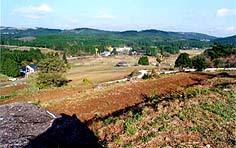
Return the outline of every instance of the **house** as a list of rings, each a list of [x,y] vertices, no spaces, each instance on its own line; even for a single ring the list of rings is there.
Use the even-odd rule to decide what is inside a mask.
[[[133,50],[131,49],[133,48],[129,47],[123,46],[125,47],[117,47],[116,50],[118,53],[123,54],[129,54],[129,51]]]
[[[30,64],[24,67],[20,68],[20,73],[23,75],[29,75],[33,73],[35,73],[37,65],[38,64]]]

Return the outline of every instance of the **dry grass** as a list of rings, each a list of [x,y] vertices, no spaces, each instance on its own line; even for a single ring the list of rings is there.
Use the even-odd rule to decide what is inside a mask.
[[[180,53],[188,53],[190,56],[191,57],[198,55],[204,52],[206,50],[204,49],[201,49],[197,50],[180,50]]]
[[[29,50],[33,48],[35,48],[40,49],[42,53],[56,52],[60,52],[61,51],[57,51],[52,49],[39,47],[35,47],[23,46],[19,46],[5,45],[0,45],[0,47],[4,47],[8,48],[12,50]]]
[[[78,85],[82,84],[82,80],[85,78],[89,79],[91,81],[96,84],[107,81],[124,78],[126,76],[135,70],[144,69],[157,69],[157,67],[156,66],[152,66],[152,64],[156,63],[155,57],[149,57],[149,61],[150,65],[148,66],[135,66],[133,65],[137,64],[140,56],[136,56],[118,55],[119,56],[106,57],[102,57],[90,56],[83,58],[81,58],[71,63],[71,68],[68,73],[67,78],[68,76],[68,79],[72,80],[72,84],[77,86]],[[162,62],[160,68],[160,69],[165,70],[169,70],[170,68],[174,68],[174,64],[176,59],[178,56],[178,54],[174,55],[170,55],[169,57],[165,57]],[[181,50],[180,53],[185,52],[191,55],[189,56],[191,57],[200,54],[205,50]],[[121,61],[124,61],[128,63],[129,67],[115,67],[116,64]]]
[[[81,85],[84,78],[86,78],[93,82],[95,84],[96,84],[107,81],[119,79],[123,78],[129,74],[133,71],[139,69],[148,69],[157,68],[154,66],[133,66],[138,62],[139,56],[131,56],[119,55],[121,56],[107,57],[88,57],[84,59],[80,59],[76,61],[75,61],[71,64],[71,68],[68,73],[67,77],[71,80],[73,85]],[[121,61],[125,61],[127,62],[129,66],[127,67],[117,67],[114,65]],[[149,58],[150,62],[154,62],[155,58]]]

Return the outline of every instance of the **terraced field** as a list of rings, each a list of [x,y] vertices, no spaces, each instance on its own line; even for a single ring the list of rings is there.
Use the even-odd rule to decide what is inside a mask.
[[[105,117],[99,118],[90,124],[90,128],[96,133],[106,147],[167,147],[165,146],[174,147],[236,147],[236,82],[235,78],[214,78],[192,87],[188,87],[180,92],[176,92],[164,95],[152,94],[139,104]]]

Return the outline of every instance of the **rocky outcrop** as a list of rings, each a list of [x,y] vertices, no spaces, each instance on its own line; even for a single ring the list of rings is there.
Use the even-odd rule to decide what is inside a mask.
[[[38,107],[31,104],[25,103],[14,103],[0,106],[0,148],[17,147],[46,147],[44,148],[59,147],[103,147],[98,142],[97,136],[94,136],[93,132],[75,116],[71,116],[63,114],[59,115],[56,115],[44,109]]]

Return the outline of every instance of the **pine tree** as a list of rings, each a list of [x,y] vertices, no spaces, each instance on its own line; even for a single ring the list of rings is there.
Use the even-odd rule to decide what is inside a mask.
[[[5,64],[4,69],[4,74],[5,74],[12,77],[16,77],[20,75],[19,67],[18,63],[11,59],[6,59],[6,61],[4,61],[4,66]]]
[[[184,67],[192,67],[192,62],[190,58],[189,59],[189,54],[185,53],[181,53],[178,57],[175,62],[175,67],[179,67],[180,71],[182,71]]]
[[[68,68],[64,60],[62,59],[61,58],[58,53],[50,53],[46,55],[45,59],[42,59],[38,64],[38,70],[39,70],[37,79],[37,83],[39,87],[39,88],[54,87],[59,87],[67,83],[67,81],[65,77],[64,76],[65,73]]]
[[[147,56],[144,56],[140,57],[140,58],[138,62],[138,64],[143,65],[149,65],[149,60]]]
[[[192,62],[195,69],[196,67],[197,71],[201,71],[205,69],[207,66],[206,58],[205,57],[201,55],[198,55],[192,58]]]

